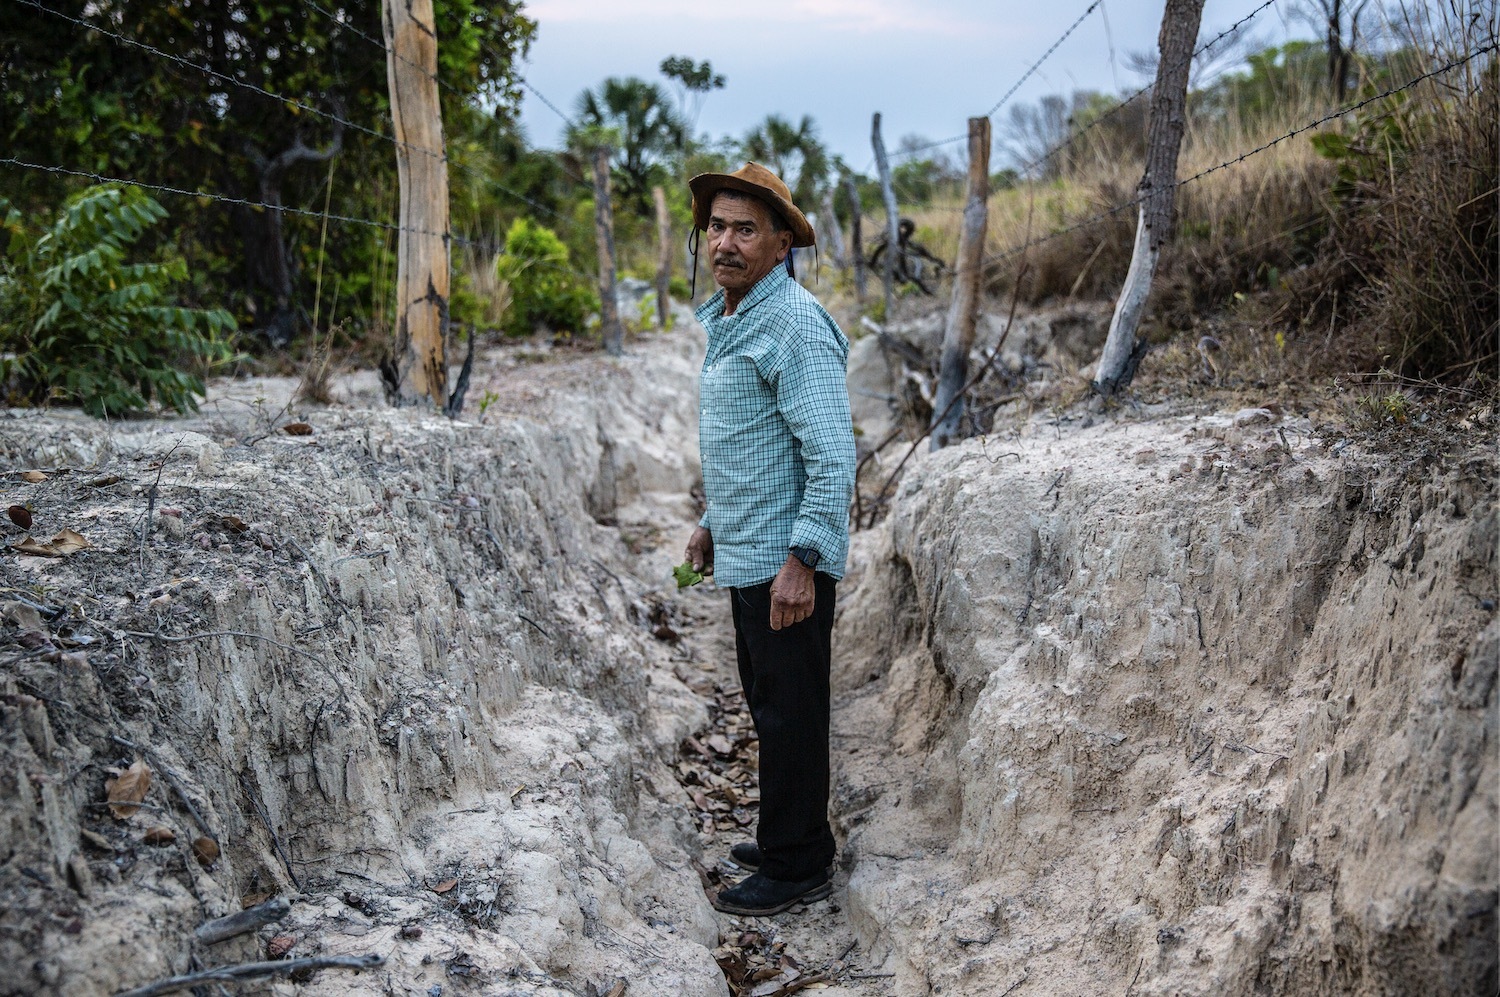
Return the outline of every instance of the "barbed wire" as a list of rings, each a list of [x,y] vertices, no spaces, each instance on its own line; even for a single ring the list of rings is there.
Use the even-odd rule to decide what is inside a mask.
[[[1084,136],[1110,119],[1123,112],[1125,108],[1153,89],[1154,81],[1142,86],[1037,158],[1019,167],[1019,172],[1024,175],[1070,147]],[[1275,4],[1278,0],[1265,0],[1259,6],[1219,33],[1211,40],[1195,49],[1189,57],[1189,63],[1234,33],[1265,10]]]
[[[358,225],[388,231],[440,236],[451,245],[504,253],[502,247],[497,247],[493,240],[469,238],[449,231],[445,232],[407,226],[378,220],[276,204],[201,190],[189,189],[134,179],[109,176],[95,172],[53,165],[34,163],[12,157],[0,157],[0,165],[12,166],[55,174],[82,178],[101,183],[110,183],[137,187],[155,192],[187,197],[235,206],[276,212],[319,220],[326,220]],[[596,277],[555,261],[532,261],[567,271],[584,280],[594,281]]]
[[[1037,246],[1088,227],[1139,205],[1149,198],[1171,190],[1175,191],[1214,173],[1233,167],[1266,150],[1328,122],[1355,112],[1369,105],[1409,89],[1425,81],[1452,71],[1500,47],[1494,42],[1418,76],[1404,83],[1340,108],[1277,136],[1257,147],[1175,182],[1169,187],[1142,195],[1104,210],[1064,228],[1025,242],[1002,252],[985,258],[976,267],[981,270],[998,265]],[[955,275],[964,268],[955,268]]]
[[[137,187],[158,192],[201,199],[238,206],[272,211],[299,216],[350,223],[393,231],[404,231],[427,235],[436,235],[455,243],[466,244],[472,241],[447,232],[401,226],[394,223],[324,212],[215,193],[126,178],[114,177],[94,172],[53,165],[33,163],[12,157],[0,157],[0,165],[8,165],[55,174],[84,178],[103,183],[112,183]]]
[[[437,151],[402,141],[394,136],[366,126],[302,101],[235,78],[212,68],[174,55],[147,43],[136,40],[48,7],[36,0],[14,0],[115,40],[203,73],[213,78],[331,121],[369,136],[391,142],[399,148],[430,157],[478,179],[536,210],[556,218],[568,224],[575,224],[573,219],[510,188],[497,180],[461,163],[452,163],[444,150]],[[384,48],[383,43],[369,39]]]
[[[992,118],[999,110],[1040,67],[1073,32],[1089,16],[1098,8],[1102,0],[1094,0],[1089,6],[1040,57],[1025,72],[987,113],[986,117]]]

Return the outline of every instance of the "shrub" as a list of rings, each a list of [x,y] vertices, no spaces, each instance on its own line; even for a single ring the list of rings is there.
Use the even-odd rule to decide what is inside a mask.
[[[89,188],[69,199],[48,231],[36,233],[26,225],[20,212],[1,199],[6,245],[0,264],[0,385],[16,401],[35,403],[54,400],[77,404],[96,417],[140,411],[155,403],[183,412],[195,409],[205,390],[201,372],[232,357],[231,347],[221,336],[234,330],[234,320],[225,310],[188,308],[171,303],[171,287],[187,278],[186,264],[177,257],[142,263],[127,263],[127,252],[147,230],[168,215],[163,206],[137,188],[106,185]]]
[[[496,276],[510,286],[511,301],[502,326],[509,335],[530,335],[539,324],[556,332],[578,333],[582,331],[588,315],[600,307],[597,296],[580,276],[572,272],[569,266],[569,251],[553,231],[524,218],[515,220],[507,233],[504,252],[496,261]]]

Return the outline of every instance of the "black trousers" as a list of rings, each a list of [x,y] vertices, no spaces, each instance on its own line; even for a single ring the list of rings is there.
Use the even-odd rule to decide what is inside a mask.
[[[814,615],[779,632],[770,629],[770,583],[730,590],[740,678],[759,739],[760,814],[756,840],[762,852],[761,874],[773,879],[799,881],[814,877],[832,863],[836,848],[828,819],[830,780],[829,744],[831,640],[837,583],[830,575],[816,572]]]

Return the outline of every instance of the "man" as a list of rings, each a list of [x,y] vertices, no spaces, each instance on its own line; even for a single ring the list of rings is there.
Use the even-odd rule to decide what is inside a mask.
[[[753,875],[713,899],[716,909],[760,917],[828,896],[835,843],[828,823],[830,658],[836,581],[843,575],[856,458],[845,378],[848,341],[831,316],[790,275],[789,251],[814,244],[814,231],[779,177],[751,162],[732,174],[702,174],[690,179],[695,227],[707,233],[709,261],[719,290],[696,312],[709,337],[700,380],[700,444],[707,509],[686,547],[688,560],[730,591],[740,677],[760,741],[760,815],[756,843],[738,843],[730,854]]]

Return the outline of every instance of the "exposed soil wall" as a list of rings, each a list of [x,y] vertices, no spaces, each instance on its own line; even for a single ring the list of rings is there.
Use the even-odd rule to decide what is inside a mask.
[[[685,504],[697,469],[677,445],[690,434],[690,338],[629,359],[539,366],[497,388],[487,426],[358,407],[317,412],[312,436],[289,436],[229,405],[203,420],[110,428],[66,417],[13,412],[0,426],[9,467],[50,469],[46,482],[6,486],[35,507],[38,535],[71,526],[96,546],[63,561],[4,554],[6,595],[64,609],[54,621],[12,601],[10,626],[88,643],[7,656],[0,744],[0,993],[102,994],[195,967],[265,957],[254,935],[207,950],[191,941],[196,925],[265,893],[291,895],[294,915],[278,927],[296,955],[377,952],[389,958],[377,973],[321,973],[296,992],[390,993],[466,984],[490,993],[580,993],[627,976],[642,993],[718,995],[726,988],[710,953],[718,931],[689,859],[697,844],[662,760],[705,716],[644,626],[651,590],[610,516],[626,501]],[[146,810],[120,821],[102,806],[107,771],[141,757],[156,771]],[[166,780],[173,773],[223,852],[205,868],[188,845],[201,832]],[[175,832],[172,844],[143,844],[153,826]]]
[[[1486,453],[1448,471],[1393,470],[1390,459],[1346,448],[1336,457],[1296,427],[1233,428],[1229,417],[1158,418],[1093,426],[1039,425],[1018,439],[970,441],[910,468],[889,521],[861,538],[842,613],[839,735],[848,764],[838,790],[853,915],[865,935],[890,951],[901,993],[1238,994],[1494,994],[1496,985],[1497,796],[1495,687],[1497,674],[1495,461]]]
[[[702,334],[689,326],[615,361],[593,355],[530,365],[513,350],[475,372],[486,415],[470,424],[383,409],[371,380],[345,405],[311,413],[311,436],[277,432],[275,382],[223,386],[204,418],[106,427],[61,413],[0,415],[0,447],[11,469],[46,468],[45,481],[5,478],[6,501],[31,504],[38,538],[68,526],[95,545],[64,560],[0,554],[0,994],[101,994],[200,967],[286,955],[381,953],[383,967],[264,984],[274,993],[601,994],[623,978],[631,995],[725,994],[713,947],[781,969],[789,954],[836,979],[830,995],[1494,993],[1497,980],[1497,527],[1493,454],[1419,462],[1323,445],[1302,423],[1235,426],[1230,416],[1140,412],[1102,421],[1066,416],[913,460],[887,520],[857,537],[836,633],[834,809],[842,846],[833,901],[755,924],[713,915],[694,860],[711,864],[743,825],[689,798],[668,764],[734,673],[721,592],[666,590],[695,511],[694,381]],[[211,947],[192,940],[197,924],[272,893],[292,898],[292,916],[274,927]],[[139,758],[156,773],[143,810],[122,821],[104,805],[108,777]],[[857,413],[886,413],[885,366],[862,340],[851,364]],[[223,854],[200,863],[190,843],[207,832]]]

